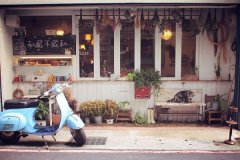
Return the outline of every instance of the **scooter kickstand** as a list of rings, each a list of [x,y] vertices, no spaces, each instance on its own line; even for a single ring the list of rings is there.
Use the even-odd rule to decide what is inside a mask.
[[[56,143],[56,140],[53,134],[52,137]]]
[[[47,149],[49,150],[50,149],[43,135],[42,134],[42,138],[44,141],[46,148]]]

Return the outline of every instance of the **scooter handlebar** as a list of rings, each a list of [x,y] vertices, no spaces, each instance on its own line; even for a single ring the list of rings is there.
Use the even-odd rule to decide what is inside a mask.
[[[62,92],[64,88],[71,87],[68,83],[65,83],[61,84],[55,84],[54,87],[53,85],[51,89],[45,92],[44,92],[42,96],[40,96],[40,98],[47,97],[49,96],[50,92],[53,92],[51,91],[58,93]]]

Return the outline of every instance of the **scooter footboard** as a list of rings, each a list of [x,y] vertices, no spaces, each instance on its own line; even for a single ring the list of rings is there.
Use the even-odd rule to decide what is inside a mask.
[[[0,117],[0,131],[17,131],[21,130],[25,127],[26,123],[26,120],[24,116],[20,114],[16,113],[7,113],[9,114],[5,114]]]
[[[66,125],[70,128],[75,129],[80,129],[84,127],[84,123],[83,122],[80,118],[80,117],[74,114],[73,114],[69,116],[68,117],[66,121]]]

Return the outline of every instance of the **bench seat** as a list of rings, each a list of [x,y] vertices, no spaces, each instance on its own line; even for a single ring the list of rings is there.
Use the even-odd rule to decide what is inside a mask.
[[[206,105],[206,104],[202,102],[202,94],[201,90],[190,90],[194,92],[193,102],[191,103],[181,103],[167,102],[167,100],[172,99],[176,93],[180,91],[179,89],[164,89],[160,89],[160,93],[157,95],[159,95],[155,100],[155,111],[157,118],[158,122],[163,121],[180,121],[184,122],[203,121],[204,119],[204,109]]]

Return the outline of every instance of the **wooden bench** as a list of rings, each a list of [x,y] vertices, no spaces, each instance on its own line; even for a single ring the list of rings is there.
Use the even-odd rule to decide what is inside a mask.
[[[182,90],[176,89],[160,89],[160,91],[156,97],[155,95],[155,111],[158,122],[163,121],[177,121],[186,122],[203,121],[204,119],[204,108],[206,104],[202,102],[202,90],[200,89],[195,89],[190,91],[194,92],[194,96],[192,100],[192,103],[180,103],[166,102],[171,99],[175,96],[175,94]]]

